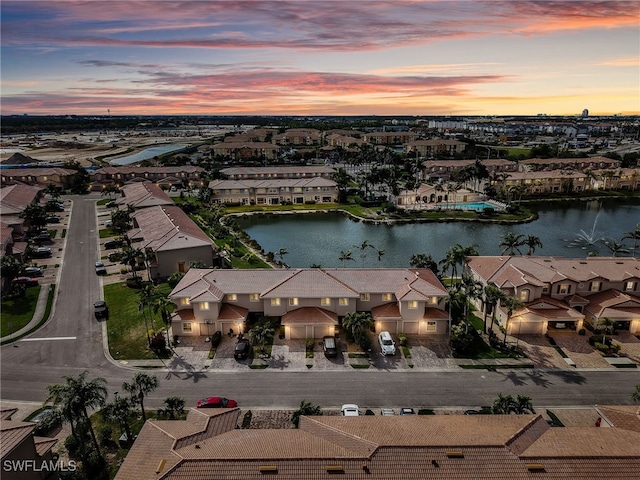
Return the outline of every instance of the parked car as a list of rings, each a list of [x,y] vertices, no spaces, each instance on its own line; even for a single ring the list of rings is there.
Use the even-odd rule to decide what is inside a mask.
[[[94,304],[94,313],[96,318],[104,318],[108,317],[108,307],[105,301],[99,300],[101,301],[96,301]]]
[[[477,415],[481,414],[481,411],[473,409],[469,409],[464,411],[464,415]]]
[[[251,345],[248,339],[243,338],[239,340],[236,344],[234,352],[234,358],[238,360],[242,359],[246,359],[248,357],[251,350]]]
[[[382,408],[381,411],[381,416],[391,416],[395,415],[395,411],[393,409],[387,408]]]
[[[49,223],[59,223],[60,221],[60,217],[55,215],[50,215],[46,217],[46,222]]]
[[[238,406],[236,400],[228,399],[224,397],[207,397],[197,402],[197,408],[234,408]]]
[[[49,212],[63,212],[64,210],[64,206],[65,205],[60,202],[53,201],[49,201],[45,206],[45,210]]]
[[[23,271],[23,275],[29,277],[39,277],[43,276],[43,270],[39,267],[33,266],[29,266],[31,267],[26,267]]]
[[[122,246],[122,240],[110,240],[104,243],[105,250],[106,249],[112,249],[117,248]]]
[[[97,275],[105,275],[107,274],[107,270],[103,262],[99,261],[97,262],[95,262],[95,271]]]
[[[34,258],[47,258],[52,256],[52,252],[51,248],[47,247],[39,247],[37,248],[32,250],[31,255]]]
[[[13,283],[25,285],[27,288],[37,286],[39,283],[37,279],[26,276],[21,276],[13,279]]]
[[[323,339],[323,351],[327,357],[337,357],[337,347],[335,337],[331,336],[324,336]]]
[[[384,331],[379,334],[379,341],[381,348],[382,353],[385,355],[395,355],[396,351],[395,343],[394,343],[390,334],[388,331]]]
[[[415,412],[413,408],[408,407],[404,407],[400,409],[400,415],[415,415]]]
[[[112,208],[117,206],[117,202],[114,200],[111,201],[106,204],[107,209],[108,208]]]
[[[104,223],[104,227],[107,228],[111,228],[113,224],[112,220],[106,220]]]
[[[354,404],[343,404],[341,408],[341,415],[344,416],[359,416],[359,409],[358,405]]]
[[[42,232],[33,237],[33,241],[36,243],[41,243],[52,242],[52,238],[48,232]]]

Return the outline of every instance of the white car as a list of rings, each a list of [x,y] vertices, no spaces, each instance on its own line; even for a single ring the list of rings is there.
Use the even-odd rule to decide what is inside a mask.
[[[396,348],[391,336],[388,331],[384,331],[379,334],[379,341],[383,355],[396,355]]]
[[[341,408],[341,415],[344,416],[359,416],[359,410],[358,405],[354,404],[343,404]]]
[[[395,415],[395,413],[393,409],[387,408],[382,408],[381,411],[381,416],[391,416]]]

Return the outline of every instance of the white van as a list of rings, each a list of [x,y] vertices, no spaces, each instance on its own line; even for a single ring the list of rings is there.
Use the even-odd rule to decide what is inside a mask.
[[[382,353],[385,355],[395,355],[396,351],[395,343],[394,343],[390,334],[388,331],[384,331],[379,334],[379,341],[381,348]]]

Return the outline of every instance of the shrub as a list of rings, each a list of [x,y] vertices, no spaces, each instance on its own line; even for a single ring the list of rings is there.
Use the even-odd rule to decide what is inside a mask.
[[[314,347],[314,343],[315,343],[313,338],[307,338],[305,342],[305,346],[307,351],[313,351]]]
[[[400,346],[407,346],[407,338],[406,334],[402,333],[398,333],[398,338]]]
[[[114,443],[112,439],[112,435],[113,431],[111,427],[107,425],[102,425],[98,430],[98,439],[101,445],[106,446],[110,446]]]
[[[170,276],[167,281],[168,285],[172,288],[176,288],[175,287],[184,276],[184,273],[180,272],[176,272]]]
[[[371,350],[372,346],[372,342],[370,338],[366,335],[361,335],[361,336],[358,342],[359,348],[364,352],[368,352]]]
[[[139,276],[134,278],[127,278],[126,281],[126,286],[129,288],[136,289],[140,289],[142,286],[142,280]]]
[[[612,340],[609,336],[605,336],[601,334],[596,334],[598,335],[593,335],[589,337],[588,341],[591,346],[596,346],[596,343],[605,344],[603,345],[610,346],[612,342]]]
[[[579,335],[584,336],[586,334],[586,330],[585,328],[581,328],[578,332]]]
[[[312,204],[316,204],[316,201],[314,200],[307,200],[306,199],[305,204],[311,205]]]

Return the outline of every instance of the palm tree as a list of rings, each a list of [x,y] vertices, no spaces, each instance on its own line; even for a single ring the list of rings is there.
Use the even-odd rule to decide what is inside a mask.
[[[498,287],[492,284],[489,284],[484,287],[485,309],[483,327],[484,333],[488,332],[487,331],[486,326],[487,315],[490,313],[492,316],[491,327],[491,331],[493,331],[493,324],[495,320],[495,310],[498,303],[506,298],[506,294]]]
[[[628,249],[621,243],[616,241],[608,242],[609,241],[605,242],[604,243],[606,247],[611,253],[613,257],[619,256],[617,255],[619,254],[625,254],[630,253]]]
[[[63,416],[70,424],[74,434],[78,431],[77,427],[81,425],[88,429],[95,449],[99,457],[102,457],[97,439],[88,414],[88,409],[96,409],[104,406],[107,396],[106,379],[98,377],[90,381],[86,380],[87,371],[86,370],[77,377],[63,376],[67,383],[47,385],[48,394],[44,404],[51,403]]]
[[[483,289],[482,288],[482,283],[474,279],[471,275],[463,274],[462,277],[462,283],[460,284],[461,288],[464,293],[464,309],[465,333],[469,332],[468,331],[469,321],[468,317],[469,307],[469,302],[476,300],[482,296]]]
[[[632,239],[633,241],[632,254],[635,259],[635,254],[637,247],[638,240],[640,240],[640,223],[639,223],[637,224],[636,225],[635,230],[630,232],[626,232],[622,238],[622,240],[628,239]]]
[[[151,306],[153,305],[154,299],[157,294],[155,288],[152,284],[147,284],[139,290],[138,310],[141,312],[145,323],[145,327],[148,344],[149,346],[151,343],[151,338],[149,332],[150,331],[147,314],[147,310],[149,312],[149,316],[153,327],[153,318],[150,311]]]
[[[175,396],[170,396],[172,397],[168,397],[163,401],[166,406],[164,410],[171,420],[175,419],[176,416],[184,412],[185,402],[183,398]]]
[[[132,275],[134,279],[138,279],[136,269],[137,263],[137,259],[143,255],[142,250],[138,248],[134,249],[134,248],[127,247],[122,250],[121,264],[131,267]]]
[[[142,251],[142,257],[146,268],[147,274],[147,280],[151,282],[151,277],[150,270],[151,260],[155,260],[156,256],[155,252],[154,251],[151,247],[145,247]]]
[[[511,395],[504,395],[499,392],[497,397],[494,401],[492,407],[492,414],[508,414],[512,412],[515,405],[515,401]]]
[[[124,391],[130,394],[132,403],[140,405],[142,416],[144,423],[146,420],[146,413],[144,407],[144,396],[157,389],[159,384],[158,379],[155,375],[149,375],[142,372],[138,372],[134,376],[131,382],[123,382],[122,387]]]
[[[342,323],[343,328],[344,328],[351,333],[356,343],[359,343],[365,334],[366,329],[370,327],[373,322],[373,319],[370,313],[362,312],[350,312],[343,318]]]
[[[0,260],[0,275],[2,279],[3,283],[3,290],[6,292],[10,291],[12,280],[19,275],[22,269],[22,265],[18,259],[12,255],[3,255]]]
[[[364,268],[364,262],[366,257],[366,253],[365,252],[367,248],[371,248],[375,250],[376,248],[366,240],[365,240],[359,245],[353,245],[354,248],[358,248],[361,252],[359,256],[362,260],[362,265]]]
[[[517,298],[512,296],[508,296],[501,300],[501,304],[507,309],[507,318],[505,323],[505,327],[504,338],[503,342],[506,346],[506,340],[509,321],[513,313],[523,307],[524,303]]]
[[[275,333],[274,329],[271,325],[271,323],[268,318],[263,318],[249,331],[249,335],[253,343],[258,346],[259,351],[263,354],[265,353],[265,347],[266,343],[272,339]]]
[[[437,263],[430,254],[423,254],[413,254],[409,261],[410,266],[413,268],[426,268],[432,270],[434,274],[438,275],[438,265]]]
[[[542,248],[543,246],[542,242],[541,242],[540,238],[534,235],[529,235],[523,240],[522,245],[526,245],[528,248],[526,255],[530,256],[534,253],[536,248],[538,247]]]
[[[511,232],[510,232],[502,236],[502,240],[499,245],[499,247],[503,247],[501,254],[505,254],[507,251],[510,256],[514,255],[516,251],[521,255],[522,254],[519,248],[521,246],[524,244],[523,239],[523,235],[519,234],[517,235]]]
[[[439,262],[442,267],[443,273],[448,269],[452,270],[451,271],[451,282],[453,282],[457,275],[457,260],[456,249],[459,245],[455,245],[450,247],[447,251],[444,259]]]
[[[288,254],[288,252],[286,248],[282,247],[283,248],[280,248],[276,254],[280,259],[280,263],[284,264],[283,260],[284,256]]]
[[[299,408],[292,413],[291,420],[297,429],[299,427],[299,421],[301,416],[321,416],[322,412],[320,406],[311,403],[307,401],[303,400],[300,404]]]
[[[352,251],[350,250],[344,250],[340,252],[339,260],[342,262],[342,266],[344,267],[344,262],[348,260],[349,261],[354,261],[355,263],[355,259],[352,258]]]
[[[133,412],[133,406],[132,399],[125,397],[119,397],[116,391],[114,403],[106,404],[102,410],[102,414],[104,418],[110,421],[119,423],[127,438],[127,445],[131,445],[133,438],[129,420]]]
[[[103,187],[103,189],[101,193],[101,196],[109,195],[107,196],[112,200],[113,200],[113,196],[119,193],[120,193],[120,188],[113,182],[111,182]]]

